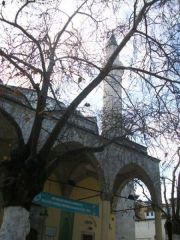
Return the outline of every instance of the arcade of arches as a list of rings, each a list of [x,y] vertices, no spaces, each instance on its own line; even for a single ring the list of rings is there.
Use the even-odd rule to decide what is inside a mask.
[[[54,207],[32,204],[31,215],[31,227],[38,232],[39,239],[64,240],[120,240],[121,232],[128,232],[133,218],[126,218],[126,224],[118,224],[121,220],[119,215],[113,211],[121,205],[116,195],[123,195],[122,190],[127,183],[134,178],[138,178],[144,182],[150,191],[153,202],[157,204],[161,203],[159,173],[159,160],[148,156],[146,149],[139,145],[129,142],[127,143],[114,143],[110,145],[102,152],[91,154],[87,154],[83,153],[78,156],[62,160],[52,176],[47,181],[44,187],[44,191],[61,198],[62,196],[69,199],[97,205],[99,211],[98,216],[91,214],[84,214],[73,211],[67,211]],[[15,144],[17,144],[20,138],[19,128],[23,129],[24,124],[22,119],[29,114],[33,116],[34,113],[23,105],[14,104],[13,109],[9,102],[4,101],[0,108],[0,160],[5,160],[9,158],[10,151]],[[88,126],[90,120],[78,115],[79,120],[67,128],[68,133],[64,142],[69,148],[76,148],[80,146],[92,146],[106,140],[95,131]],[[157,208],[156,213],[156,240],[162,240],[160,214]],[[28,127],[21,132],[25,141],[28,135]],[[84,127],[77,126],[78,121],[85,122]],[[61,145],[57,145],[54,149],[55,152],[61,149]],[[125,239],[134,240],[133,230],[130,237]],[[45,131],[42,140],[46,138]],[[96,123],[91,122],[91,126]],[[46,129],[48,125],[46,121]]]

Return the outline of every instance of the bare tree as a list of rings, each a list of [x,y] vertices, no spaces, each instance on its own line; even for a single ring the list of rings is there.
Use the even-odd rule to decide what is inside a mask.
[[[180,223],[180,193],[179,195],[180,187],[180,174],[179,170],[180,164],[180,150],[178,147],[177,153],[178,159],[176,164],[173,170],[172,177],[172,179],[170,179],[163,177],[164,197],[166,209],[165,216],[166,216],[166,220],[165,227],[167,235],[169,240],[173,239],[173,235],[180,235],[179,229]],[[171,182],[171,195],[170,202],[168,202],[167,195],[167,191],[166,182],[169,181]]]
[[[10,160],[1,161],[0,167],[2,175],[1,180],[1,189],[6,209],[15,206],[22,210],[21,218],[24,219],[35,195],[42,191],[45,181],[59,163],[60,159],[73,153],[67,150],[53,160],[49,160],[50,152],[58,137],[62,132],[68,120],[85,98],[109,75],[112,70],[118,69],[124,71],[123,100],[123,114],[129,124],[126,128],[132,133],[141,133],[146,141],[151,137],[155,138],[162,135],[172,135],[179,139],[178,125],[179,121],[179,113],[177,109],[179,105],[179,83],[178,52],[174,47],[177,41],[177,35],[169,30],[178,26],[178,2],[162,0],[140,0],[130,1],[130,6],[128,1],[101,1],[91,0],[77,1],[71,10],[64,6],[64,2],[58,1],[49,2],[31,0],[23,1],[7,1],[2,2],[0,21],[1,23],[0,29],[2,33],[0,52],[1,65],[0,69],[2,81],[9,83],[13,81],[22,86],[33,88],[37,95],[37,103],[35,109],[35,114],[29,138],[26,143],[22,137],[17,147],[12,151]],[[43,146],[39,150],[38,145],[46,113],[48,93],[58,101],[64,96],[70,101],[64,112],[48,136]],[[119,42],[115,50],[107,60],[103,58],[103,46],[109,32],[114,32]],[[22,224],[17,230],[13,228],[11,233],[2,228],[0,234],[0,239],[7,240],[13,233],[14,239],[25,239],[29,228]],[[119,54],[123,55],[124,65],[116,67],[113,63]],[[71,92],[71,97],[68,93],[73,86],[78,87],[76,93]],[[84,151],[93,150],[93,147],[83,149],[76,149],[76,151]],[[8,97],[1,91],[1,98]],[[10,216],[8,224],[12,221]],[[122,10],[127,7],[127,12]],[[122,18],[116,17],[111,16],[122,16]],[[127,50],[131,48],[131,53]],[[22,130],[17,127],[19,132]],[[98,148],[97,151],[104,148]]]

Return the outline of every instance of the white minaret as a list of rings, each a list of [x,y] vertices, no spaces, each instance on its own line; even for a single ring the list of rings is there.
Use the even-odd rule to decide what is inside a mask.
[[[122,135],[122,86],[121,88],[122,80],[123,70],[112,70],[104,81],[103,104],[103,109],[102,130],[102,135],[109,138],[117,137]],[[108,59],[118,46],[115,38],[114,34],[112,34],[106,46],[106,55],[107,59]],[[122,64],[119,59],[119,57],[117,57],[114,62],[112,66],[122,66]]]

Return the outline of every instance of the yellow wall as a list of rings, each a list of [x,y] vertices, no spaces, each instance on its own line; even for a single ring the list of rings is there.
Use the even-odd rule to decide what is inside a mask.
[[[99,206],[99,217],[86,215],[77,213],[74,215],[73,236],[72,240],[81,240],[81,236],[84,232],[86,234],[90,234],[94,235],[96,240],[102,239],[101,238],[101,234],[102,228],[101,230],[102,218],[102,200],[101,202],[100,194],[92,191],[80,188],[74,187],[70,195],[70,199],[80,200],[91,203],[100,205]],[[61,219],[60,215],[60,211],[61,210],[48,208],[48,216],[46,220],[46,227],[53,227],[57,229],[55,240],[61,240],[58,235],[59,235],[59,228]],[[93,178],[90,177],[80,182],[76,185],[83,187],[97,190],[97,191],[101,190],[97,180]],[[60,196],[61,194],[60,185],[57,183],[51,182],[47,182],[45,186],[44,191],[52,193]],[[110,214],[109,224],[108,229],[109,227],[109,240],[113,240],[115,236],[115,216],[112,214]],[[97,193],[99,196],[91,197],[90,196],[96,195]]]
[[[79,214],[75,214],[74,222],[73,235],[73,239],[71,240],[80,240],[81,238],[81,234],[84,233],[93,234],[97,237],[94,239],[100,239],[100,236],[101,222],[99,217],[85,215]],[[90,196],[98,194],[98,193],[91,191],[79,188],[74,188],[72,192],[70,198],[78,200]],[[100,186],[99,188],[98,183],[94,178],[88,178],[78,183],[78,185],[84,187],[97,190],[100,190]],[[83,199],[82,201],[91,203],[100,205],[100,196],[96,196],[98,197],[87,198],[89,199]]]
[[[102,201],[99,195],[88,199],[83,199],[82,201],[100,205],[99,206],[99,217],[86,215],[75,213],[74,218],[73,232],[73,236],[72,240],[81,240],[82,233],[91,234],[95,236],[95,240],[100,240],[101,238],[102,210]],[[44,239],[48,239],[46,234],[50,231],[54,231],[55,235],[54,240],[61,240],[59,236],[59,230],[61,218],[61,210],[54,208],[47,208],[47,214],[46,219],[43,227],[44,229]],[[74,187],[71,193],[70,198],[72,199],[79,200],[83,198],[97,194],[96,192]],[[57,182],[47,181],[44,187],[44,191],[60,196],[61,196],[61,185]],[[97,180],[93,178],[88,178],[76,184],[80,186],[97,190],[100,190],[100,188]],[[115,236],[115,216],[111,213],[109,221],[109,234],[110,238],[107,240],[113,240]],[[52,179],[57,180],[53,175]],[[64,240],[66,239],[61,239]]]
[[[45,222],[45,229],[44,233],[46,237],[48,233],[48,229],[51,229],[52,232],[54,230],[56,233],[54,240],[58,240],[59,232],[60,214],[60,210],[55,208],[49,208],[48,207],[47,212],[48,217],[47,215]],[[61,195],[61,191],[60,184],[57,182],[48,181],[45,183],[44,190],[46,192],[48,192],[52,194],[59,195],[59,196]],[[56,181],[58,181],[57,180],[55,176],[53,176],[50,178]]]

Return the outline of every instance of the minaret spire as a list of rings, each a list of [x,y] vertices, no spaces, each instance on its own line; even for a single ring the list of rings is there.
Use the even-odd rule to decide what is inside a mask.
[[[103,135],[109,138],[117,137],[122,135],[122,80],[123,70],[117,70],[119,69],[115,70],[112,70],[104,81],[103,110],[102,131],[102,135]],[[116,49],[118,45],[115,36],[113,32],[106,45],[106,55],[107,61],[109,58]],[[122,66],[122,64],[119,59],[119,57],[117,57],[112,65],[117,66]]]

